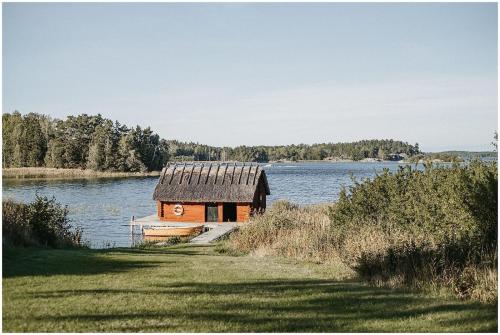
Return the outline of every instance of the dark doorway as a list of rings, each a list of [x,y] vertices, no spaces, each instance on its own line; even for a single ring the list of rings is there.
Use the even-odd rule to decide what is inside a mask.
[[[217,204],[213,203],[207,203],[206,206],[206,212],[205,214],[206,218],[206,222],[217,222],[218,220],[218,209]]]
[[[236,222],[237,220],[237,208],[236,203],[224,203],[223,206],[223,221],[226,222]]]

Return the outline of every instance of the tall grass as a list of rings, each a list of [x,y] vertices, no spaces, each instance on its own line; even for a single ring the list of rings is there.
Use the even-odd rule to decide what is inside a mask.
[[[123,172],[101,171],[94,171],[89,169],[67,168],[29,167],[23,167],[19,168],[2,168],[2,174],[3,178],[12,179],[14,178],[21,179],[41,178],[54,179],[90,178],[112,178],[131,177],[154,176],[159,176],[160,171],[142,172]]]
[[[66,207],[61,206],[54,198],[50,199],[38,196],[32,203],[27,204],[15,202],[11,200],[4,200],[2,203],[2,218],[3,246],[33,246],[66,247],[83,246],[82,233],[80,229],[71,227],[67,216],[68,212]]]
[[[229,246],[242,252],[263,255],[280,255],[318,262],[329,261],[334,249],[328,214],[328,206],[319,206],[303,208],[285,201],[278,201],[263,215],[258,215],[252,218],[249,224],[244,228],[233,234],[228,241]]]
[[[377,285],[446,289],[460,297],[488,301],[497,300],[497,188],[498,182],[497,165],[478,162],[473,162],[466,166],[455,165],[449,168],[435,167],[429,164],[423,172],[404,168],[395,173],[385,171],[371,180],[357,182],[350,188],[342,191],[338,202],[332,205],[301,208],[293,204],[281,202],[275,204],[265,214],[254,217],[248,226],[232,236],[227,243],[228,247],[241,252],[284,256],[323,262],[341,262],[370,283]]]

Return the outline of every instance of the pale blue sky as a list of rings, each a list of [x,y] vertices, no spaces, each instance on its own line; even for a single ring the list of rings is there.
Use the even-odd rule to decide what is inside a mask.
[[[163,137],[215,145],[235,145],[282,144],[349,141],[372,138],[393,138],[420,144],[422,150],[433,151],[451,149],[488,150],[497,124],[497,4],[142,4],[51,4],[3,3],[3,111],[39,112],[59,118],[82,113],[97,114],[131,125],[150,126]]]

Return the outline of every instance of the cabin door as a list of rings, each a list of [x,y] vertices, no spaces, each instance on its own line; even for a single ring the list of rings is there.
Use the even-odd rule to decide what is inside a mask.
[[[206,206],[206,222],[217,222],[218,220],[218,208],[217,204],[213,203],[207,203]]]
[[[223,222],[236,222],[237,220],[237,208],[236,203],[224,203],[223,206]]]

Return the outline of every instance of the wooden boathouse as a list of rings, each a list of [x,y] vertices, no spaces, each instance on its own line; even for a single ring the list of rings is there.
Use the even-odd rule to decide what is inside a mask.
[[[184,163],[182,164],[169,164],[163,169],[153,194],[153,198],[157,203],[157,214],[160,221],[204,223],[202,222],[245,222],[251,214],[264,211],[266,207],[266,197],[270,192],[265,172],[259,165],[230,163]]]

